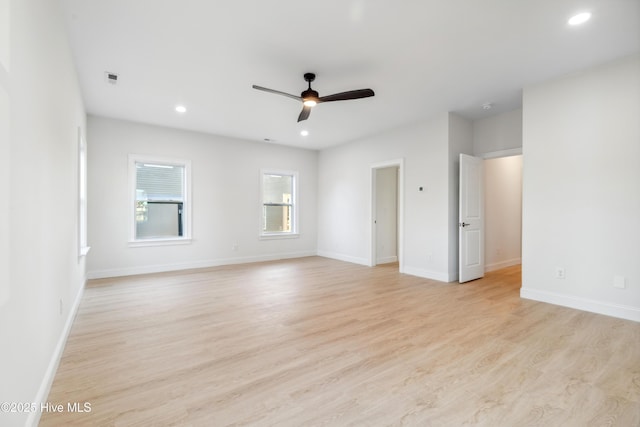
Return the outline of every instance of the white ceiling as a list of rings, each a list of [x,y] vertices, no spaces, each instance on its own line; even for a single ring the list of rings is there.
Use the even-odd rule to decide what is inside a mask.
[[[473,120],[520,107],[523,87],[640,51],[640,0],[244,0],[62,0],[87,111],[92,114],[260,141],[267,138],[281,144],[320,149],[451,111]],[[306,122],[296,123],[301,106],[296,100],[252,89],[252,83],[297,95],[307,87],[302,74],[313,71],[318,75],[312,87],[323,95],[355,89],[373,88],[376,97],[317,105]],[[588,9],[594,16],[582,27],[569,27],[566,22],[571,15]],[[104,72],[119,73],[118,85],[107,84]],[[180,115],[173,110],[178,103],[187,106],[187,113]],[[482,110],[483,102],[495,105],[491,110]],[[305,138],[299,134],[303,128],[311,133]]]

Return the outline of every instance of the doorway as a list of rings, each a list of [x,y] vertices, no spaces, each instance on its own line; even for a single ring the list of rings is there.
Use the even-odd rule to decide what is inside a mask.
[[[403,273],[403,248],[402,244],[403,236],[403,159],[386,162],[371,165],[371,245],[369,266],[398,262],[399,271]]]
[[[489,158],[484,159],[485,183],[485,271],[492,271],[516,265],[521,264],[522,244],[522,154]]]
[[[461,155],[460,178],[459,283],[482,277],[487,272],[521,264],[522,242],[522,155],[521,148],[486,154],[481,158]],[[466,202],[472,201],[471,207],[477,207],[471,212],[477,212],[481,228],[473,228],[472,221],[466,219],[467,209],[462,199]],[[470,171],[476,172],[470,175]]]

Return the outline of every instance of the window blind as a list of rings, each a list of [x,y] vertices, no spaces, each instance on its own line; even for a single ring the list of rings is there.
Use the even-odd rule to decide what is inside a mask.
[[[136,192],[138,200],[144,199],[148,200],[169,201],[183,201],[184,177],[184,167],[177,165],[160,165],[141,163],[136,163]]]

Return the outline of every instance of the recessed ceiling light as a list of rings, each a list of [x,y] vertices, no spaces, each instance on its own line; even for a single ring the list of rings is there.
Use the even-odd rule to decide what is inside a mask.
[[[187,110],[185,106],[181,105],[178,105],[175,107],[175,111],[179,113],[185,113]]]
[[[307,136],[309,135],[309,131],[307,130],[303,130],[299,133],[303,136]]]
[[[494,104],[487,102],[483,104],[482,103],[482,107],[484,110],[488,110],[492,108]]]
[[[572,26],[576,26],[584,23],[590,19],[591,15],[592,14],[588,12],[584,12],[573,16],[568,20],[568,24]]]

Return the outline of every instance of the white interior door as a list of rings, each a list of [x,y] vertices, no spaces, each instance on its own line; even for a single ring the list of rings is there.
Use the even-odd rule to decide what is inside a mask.
[[[480,278],[484,276],[484,187],[483,160],[469,155],[460,154],[459,208],[459,282],[461,283]]]

